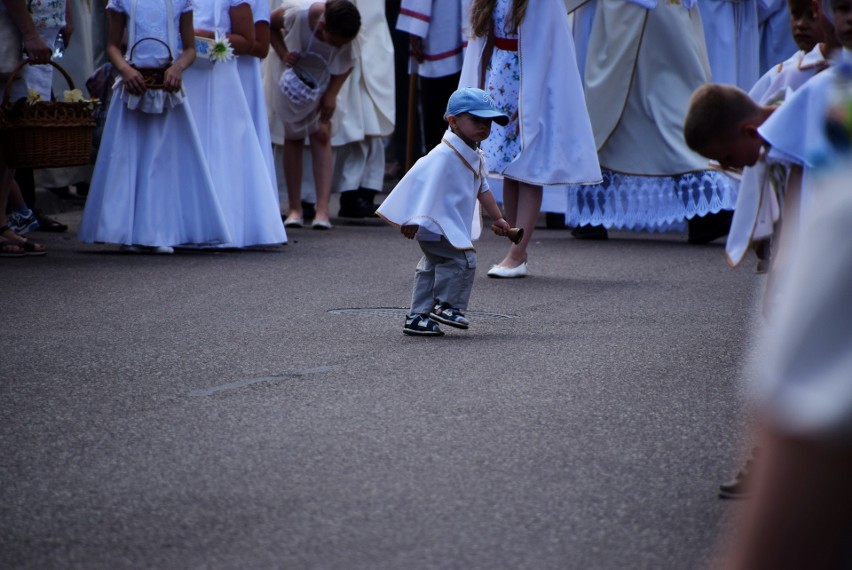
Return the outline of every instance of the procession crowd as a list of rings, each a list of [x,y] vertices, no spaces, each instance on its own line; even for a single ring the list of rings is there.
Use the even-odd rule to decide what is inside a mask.
[[[472,242],[480,234],[479,207],[486,211],[498,236],[523,229],[487,275],[508,280],[530,275],[529,246],[541,211],[550,225],[570,227],[575,239],[608,239],[610,230],[687,233],[689,244],[704,244],[727,235],[725,253],[732,268],[752,257],[758,272],[768,273],[763,310],[770,325],[765,382],[760,383],[765,421],[761,471],[722,486],[726,497],[754,496],[751,522],[731,558],[733,567],[829,567],[849,557],[850,518],[852,467],[852,391],[845,340],[849,340],[848,280],[852,277],[852,249],[838,216],[852,212],[836,172],[848,167],[852,121],[852,0],[616,0],[387,0],[94,0],[1,0],[0,21],[16,48],[0,50],[0,78],[11,85],[11,100],[32,104],[62,97],[64,78],[45,63],[66,53],[59,61],[100,103],[94,164],[75,168],[12,171],[0,157],[0,247],[5,258],[45,255],[46,248],[24,236],[40,227],[63,232],[67,227],[36,212],[34,187],[75,188],[88,195],[78,235],[81,242],[113,244],[128,252],[172,253],[175,248],[251,248],[286,243],[288,231],[333,230],[330,195],[340,193],[339,219],[379,216],[419,242],[424,255],[416,269],[414,300],[403,332],[416,335],[442,335],[438,323],[467,329],[465,312],[476,265]],[[375,203],[387,176],[403,178],[381,205]],[[802,281],[802,273],[826,276],[822,288]],[[31,64],[12,76],[22,47]],[[830,268],[816,248],[830,248]]]

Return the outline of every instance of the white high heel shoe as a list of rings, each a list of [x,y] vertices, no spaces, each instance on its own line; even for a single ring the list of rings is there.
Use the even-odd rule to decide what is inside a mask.
[[[529,274],[527,262],[523,262],[518,266],[514,268],[509,268],[499,265],[494,265],[487,273],[488,276],[494,278],[520,278],[528,276]]]

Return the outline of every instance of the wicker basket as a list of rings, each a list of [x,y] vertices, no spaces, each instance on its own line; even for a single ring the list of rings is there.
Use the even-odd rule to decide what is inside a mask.
[[[0,144],[8,168],[45,168],[84,165],[90,163],[93,130],[95,125],[92,102],[41,102],[31,105],[22,100],[13,104],[10,100],[12,84],[25,65],[30,64],[25,61],[19,65],[7,80],[0,109]],[[54,62],[50,62],[64,77],[72,90],[76,87],[72,79],[64,69]]]
[[[164,88],[164,76],[167,69],[174,61],[173,55],[169,46],[159,38],[147,37],[139,40],[133,45],[130,51],[129,59],[131,66],[142,74],[146,89],[161,90]],[[144,41],[155,41],[160,43],[168,49],[169,58],[168,63],[162,67],[140,67],[133,64],[133,55],[137,46]]]

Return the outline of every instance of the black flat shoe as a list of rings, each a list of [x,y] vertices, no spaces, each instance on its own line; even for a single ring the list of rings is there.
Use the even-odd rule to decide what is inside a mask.
[[[603,225],[587,225],[576,227],[571,230],[571,234],[575,239],[588,240],[608,240],[608,231]]]
[[[38,215],[37,218],[39,225],[34,231],[38,231],[58,233],[66,232],[68,229],[67,225],[49,217],[42,215]]]
[[[688,221],[688,243],[693,244],[706,244],[727,235],[730,228],[733,215],[733,211],[729,210],[723,210],[715,214],[708,214],[702,217],[697,216]]]

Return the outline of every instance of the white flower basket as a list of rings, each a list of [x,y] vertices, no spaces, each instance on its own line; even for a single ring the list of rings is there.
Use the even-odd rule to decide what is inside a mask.
[[[297,64],[286,69],[282,74],[277,85],[281,91],[295,107],[303,107],[317,101],[325,91],[329,83],[330,75],[327,63],[321,56],[311,52],[302,53]]]

